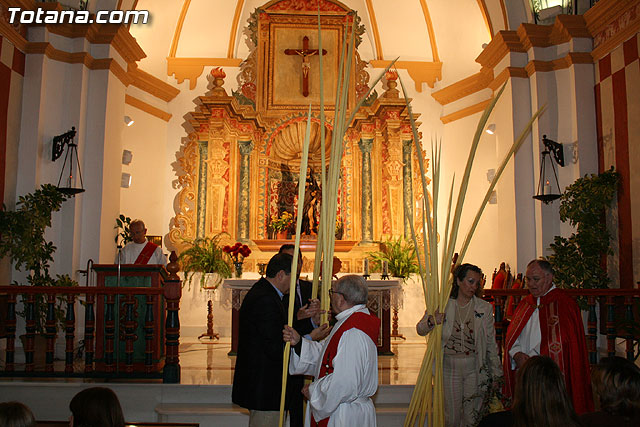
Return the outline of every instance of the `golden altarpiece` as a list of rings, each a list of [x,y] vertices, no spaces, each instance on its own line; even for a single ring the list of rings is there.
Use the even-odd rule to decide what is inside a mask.
[[[297,184],[308,106],[312,106],[309,164],[306,180],[305,233],[302,237],[304,256],[303,271],[311,271],[316,238],[314,225],[319,212],[321,157],[319,106],[319,54],[323,55],[324,96],[325,102],[327,163],[329,155],[337,79],[344,37],[348,42],[352,26],[356,26],[356,46],[349,82],[348,106],[350,110],[369,89],[368,64],[360,59],[357,49],[364,31],[357,14],[337,1],[328,0],[310,1],[279,0],[268,3],[251,14],[246,31],[251,54],[241,63],[237,89],[228,94],[223,87],[226,74],[220,67],[210,71],[208,93],[195,99],[195,109],[187,117],[186,128],[190,130],[178,154],[178,184],[181,189],[176,200],[176,214],[168,237],[175,246],[181,249],[185,239],[210,236],[222,231],[229,233],[231,240],[246,242],[254,252],[245,261],[245,271],[257,271],[256,263],[266,263],[284,241],[275,239],[271,224],[271,218],[287,212],[297,216]],[[361,272],[366,253],[378,249],[375,242],[386,236],[410,235],[404,211],[414,215],[414,207],[423,198],[419,170],[405,100],[398,95],[396,72],[387,72],[380,95],[373,91],[359,111],[346,136],[339,191],[336,254],[342,261],[342,272]],[[318,49],[318,2],[322,27],[322,53]]]

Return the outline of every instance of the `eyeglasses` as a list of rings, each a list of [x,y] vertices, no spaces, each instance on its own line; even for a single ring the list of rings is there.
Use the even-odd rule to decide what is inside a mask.
[[[344,295],[342,292],[334,291],[333,289],[329,289],[329,295],[338,294],[345,296]]]

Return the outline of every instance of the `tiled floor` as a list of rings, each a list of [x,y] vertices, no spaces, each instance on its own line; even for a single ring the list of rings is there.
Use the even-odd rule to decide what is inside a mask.
[[[223,337],[219,340],[209,341],[205,339],[200,341],[194,337],[181,338],[180,350],[181,384],[232,384],[233,368],[235,364],[235,357],[227,355],[230,349],[230,338]],[[417,377],[426,347],[424,341],[408,341],[393,339],[391,347],[394,356],[378,356],[379,384],[414,384]]]
[[[231,346],[230,337],[223,337],[219,340],[210,341],[206,339],[200,340],[194,336],[181,337],[180,348],[181,384],[196,385],[228,385],[232,384],[235,361],[235,356],[228,356]],[[392,339],[391,349],[395,356],[378,356],[379,384],[403,385],[415,383],[426,347],[425,341],[413,338],[408,340]],[[68,382],[85,381],[91,382],[100,380],[73,378],[50,378],[51,381],[64,381]],[[64,361],[57,358],[54,363],[54,370],[58,372],[64,371]],[[82,372],[84,366],[82,360],[76,360],[76,372]],[[4,349],[0,349],[0,369],[4,369]],[[16,363],[16,371],[24,371],[24,364]],[[17,377],[13,380],[22,381],[26,379]]]

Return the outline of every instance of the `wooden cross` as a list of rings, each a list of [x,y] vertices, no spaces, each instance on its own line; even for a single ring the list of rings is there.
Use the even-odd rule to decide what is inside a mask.
[[[309,49],[309,38],[306,36],[304,36],[303,41],[303,45],[302,49],[285,49],[284,53],[287,55],[298,55],[302,57],[302,70],[303,88],[302,93],[305,98],[309,95],[309,74],[310,66],[309,57],[319,54],[319,49]],[[324,49],[322,49],[322,55],[326,55],[327,51]]]

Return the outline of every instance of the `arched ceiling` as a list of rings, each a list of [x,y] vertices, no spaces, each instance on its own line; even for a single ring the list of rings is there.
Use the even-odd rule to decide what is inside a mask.
[[[382,67],[397,56],[414,80],[420,80],[419,72],[427,72],[430,66],[441,62],[442,74],[439,78],[439,86],[450,84],[478,71],[480,67],[474,60],[482,50],[482,44],[490,42],[492,33],[508,28],[509,15],[518,16],[522,7],[513,3],[525,3],[529,0],[402,0],[343,0],[342,5],[357,11],[365,28],[365,35],[359,49],[362,59],[369,61],[375,67]],[[139,64],[140,68],[160,78],[164,78],[175,71],[172,61],[177,58],[182,66],[186,64],[205,66],[236,66],[250,53],[244,33],[250,14],[257,8],[266,5],[267,0],[97,0],[103,9],[110,2],[117,2],[112,8],[149,10],[152,21],[146,25],[132,25],[130,30],[147,55]],[[509,4],[513,11],[506,9]],[[419,83],[416,88],[421,91]]]

